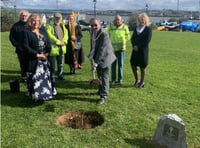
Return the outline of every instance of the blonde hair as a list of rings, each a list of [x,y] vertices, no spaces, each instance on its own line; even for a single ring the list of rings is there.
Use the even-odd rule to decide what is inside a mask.
[[[39,20],[39,27],[40,29],[42,25],[42,21],[39,15],[37,14],[31,14],[29,17],[27,24],[29,28],[32,24],[32,20],[34,20],[38,18]]]
[[[75,16],[71,14],[71,15],[68,16],[68,23],[73,23],[75,26],[77,24],[76,17]],[[73,22],[69,19],[72,18],[73,18]]]
[[[141,13],[138,15],[137,24],[138,26],[139,24],[139,20],[142,18],[144,18],[145,22],[145,25],[148,26],[150,25],[149,18],[147,14],[145,13]]]

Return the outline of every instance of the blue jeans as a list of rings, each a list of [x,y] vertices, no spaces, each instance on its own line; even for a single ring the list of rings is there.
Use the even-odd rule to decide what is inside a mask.
[[[49,59],[52,65],[52,71],[54,78],[55,76],[55,70],[56,66],[55,65],[57,60],[57,65],[58,73],[57,71],[58,77],[62,77],[63,75],[63,55],[61,54],[57,56],[50,56],[50,58]]]
[[[117,59],[113,62],[111,68],[112,66],[111,70],[112,68],[112,82],[115,82],[116,80],[116,73],[117,61],[118,63],[118,82],[122,82],[123,80],[123,68],[124,62],[125,52],[123,51],[115,51],[115,56],[116,54]]]

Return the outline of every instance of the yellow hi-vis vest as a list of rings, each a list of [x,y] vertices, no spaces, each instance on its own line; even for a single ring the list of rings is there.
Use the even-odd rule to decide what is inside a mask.
[[[105,30],[109,33],[110,40],[115,51],[119,51],[120,50],[125,51],[126,49],[126,43],[129,39],[130,41],[130,33],[127,25],[123,24],[122,24],[118,27],[117,27],[113,24],[109,25]]]
[[[57,56],[61,53],[59,53],[61,41],[58,39],[55,33],[54,26],[53,27],[54,23],[55,22],[51,22],[51,23],[46,25],[46,29],[49,39],[51,43],[51,49],[50,56]],[[66,50],[66,46],[68,39],[68,31],[65,26],[64,22],[63,22],[59,25],[61,25],[63,32],[63,37],[62,41],[66,44],[65,45],[61,47],[62,53],[65,54],[67,49]]]

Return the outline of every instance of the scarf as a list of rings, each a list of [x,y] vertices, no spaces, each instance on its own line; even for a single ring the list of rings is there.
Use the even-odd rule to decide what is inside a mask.
[[[136,28],[137,34],[138,34],[142,33],[145,28],[145,24],[144,26],[139,26]]]
[[[75,31],[75,25],[76,27],[75,23],[69,23],[69,28],[71,36],[76,36]],[[75,48],[75,41],[71,40],[72,50],[76,49]]]

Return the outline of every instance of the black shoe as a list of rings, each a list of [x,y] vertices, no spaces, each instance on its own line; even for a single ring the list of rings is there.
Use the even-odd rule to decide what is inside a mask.
[[[117,82],[121,85],[124,83],[122,82],[124,81],[120,80]]]
[[[59,76],[58,79],[61,80],[65,80],[63,76]]]
[[[101,105],[105,103],[105,98],[101,98],[98,102],[99,105]]]
[[[72,75],[76,74],[75,70],[70,70],[70,73],[68,74]]]
[[[143,83],[139,83],[137,87],[138,88],[144,88],[145,84],[144,81]]]
[[[140,81],[135,81],[136,82],[132,85],[137,88],[138,88]]]
[[[113,86],[117,83],[114,81],[112,81],[111,84]]]
[[[27,82],[27,78],[26,77],[22,77],[20,80],[21,83],[26,83]]]
[[[100,95],[100,91],[96,91],[98,92],[95,94]]]

